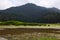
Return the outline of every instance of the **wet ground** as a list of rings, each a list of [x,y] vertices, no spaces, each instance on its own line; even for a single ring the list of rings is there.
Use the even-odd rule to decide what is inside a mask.
[[[60,29],[48,28],[16,28],[10,29],[4,28],[6,29],[1,29],[0,32],[0,38],[2,38],[2,40],[5,38],[7,40],[25,40],[23,39],[29,40],[27,38],[33,37],[34,39],[35,40],[35,38],[38,39],[36,38],[43,37],[47,37],[60,39]],[[32,40],[32,39],[31,38],[31,40]]]

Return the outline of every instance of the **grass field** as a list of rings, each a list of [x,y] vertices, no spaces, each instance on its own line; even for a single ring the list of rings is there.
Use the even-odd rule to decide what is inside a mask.
[[[5,25],[6,26],[2,25],[2,27],[0,24],[0,29],[3,28],[53,28],[60,29],[60,26],[22,26],[24,25],[20,26],[16,26],[12,25],[7,26]]]
[[[60,39],[57,39],[60,38],[60,36],[57,36],[60,35],[59,33],[58,35],[55,34],[50,34],[49,32],[48,34],[44,34],[44,33],[22,33],[23,34],[11,35],[11,34],[7,34],[7,35],[0,35],[0,37],[6,38],[7,40],[60,40]],[[25,23],[25,22],[19,22],[19,21],[7,21],[7,22],[0,22],[0,30],[3,30],[3,28],[54,28],[54,29],[60,29],[60,23],[56,23],[56,24],[46,24],[46,23]],[[9,33],[10,32],[11,33],[12,32],[13,33],[13,30],[11,30],[11,32],[9,31],[8,32],[5,31],[5,33],[2,34]],[[14,33],[17,33],[17,30],[16,29]],[[18,30],[19,31],[18,33],[20,32],[20,30]],[[30,32],[29,30],[28,30]],[[27,32],[25,31],[25,32]],[[57,38],[57,37],[59,37]],[[24,31],[24,30],[23,31]],[[49,30],[50,31],[50,30]]]
[[[38,23],[30,22],[26,22],[14,21],[3,21],[5,22],[0,22],[0,25],[3,26],[3,25],[6,26],[14,25],[15,26],[60,26],[60,23]]]
[[[24,25],[17,25],[19,26],[13,25],[0,25],[0,28],[56,28],[60,29],[60,24],[47,24],[41,25],[41,23],[39,27],[39,25],[26,25],[22,24]],[[49,25],[49,26],[48,27],[48,25]]]
[[[60,28],[60,23],[49,24],[47,23],[30,23],[17,21],[6,21],[4,22],[0,22],[0,28],[42,28],[40,27],[45,28],[55,28],[53,27],[57,28]]]

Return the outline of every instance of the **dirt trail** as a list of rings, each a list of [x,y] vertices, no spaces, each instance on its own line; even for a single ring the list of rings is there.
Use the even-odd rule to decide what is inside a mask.
[[[47,28],[21,28],[9,29],[5,28],[7,29],[1,30],[0,31],[0,35],[13,34],[11,35],[16,34],[29,33],[37,32],[48,33],[53,33],[60,34],[60,29]]]

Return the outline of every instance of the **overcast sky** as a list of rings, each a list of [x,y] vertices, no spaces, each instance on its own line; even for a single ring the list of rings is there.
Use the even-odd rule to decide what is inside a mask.
[[[0,9],[4,9],[14,6],[20,6],[27,3],[33,3],[39,6],[48,7],[48,8],[51,7],[55,7],[60,9],[60,0],[0,0]]]

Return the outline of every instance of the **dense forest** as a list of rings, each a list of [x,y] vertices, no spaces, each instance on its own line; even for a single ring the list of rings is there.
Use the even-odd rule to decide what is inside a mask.
[[[31,22],[44,23],[60,23],[60,10],[54,7],[52,8],[47,8],[35,5],[36,4],[29,3],[21,6],[16,7],[12,7],[5,10],[0,10],[0,21],[6,21],[13,20],[27,22]]]

